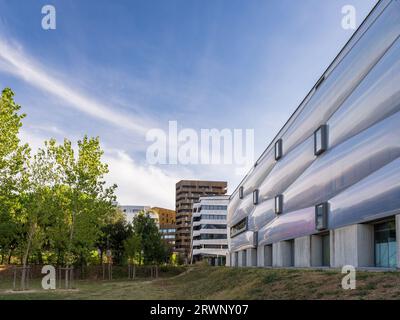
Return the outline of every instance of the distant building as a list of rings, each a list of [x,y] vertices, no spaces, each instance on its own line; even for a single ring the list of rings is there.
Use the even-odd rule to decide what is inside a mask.
[[[227,207],[229,200],[229,195],[224,195],[222,196],[199,197],[199,203],[194,204],[193,208],[192,223],[192,231],[191,262],[194,263],[194,262],[206,259],[210,265],[225,265],[226,261],[226,256],[228,252],[227,227]]]
[[[184,255],[185,259],[189,256],[191,243],[191,219],[193,207],[193,204],[199,201],[200,196],[223,195],[227,193],[227,182],[219,181],[207,181],[183,180],[176,183],[176,234],[175,247],[177,251]]]
[[[162,238],[169,244],[173,247],[175,246],[176,219],[176,212],[173,210],[158,207],[154,207],[150,210],[158,215],[159,227]]]
[[[158,227],[159,227],[159,218],[157,214],[150,211],[151,207],[150,206],[146,206],[126,205],[119,205],[118,208],[125,214],[126,220],[128,223],[132,223],[133,219],[138,215],[138,213],[143,211],[149,213],[150,217],[154,219]]]

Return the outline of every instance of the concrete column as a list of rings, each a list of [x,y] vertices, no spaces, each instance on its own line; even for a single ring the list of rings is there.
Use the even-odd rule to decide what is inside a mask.
[[[397,252],[397,268],[400,268],[400,214],[398,215],[396,215],[396,234]]]
[[[260,267],[264,267],[264,246],[258,246],[257,251],[257,266]]]
[[[274,265],[272,263],[273,259],[272,254],[273,256],[272,249],[273,251],[272,247],[274,246],[270,245],[265,245],[262,251],[264,252],[264,266],[270,266]]]
[[[318,235],[312,235],[311,238],[311,266],[316,267],[321,266],[323,262],[322,255],[322,237]]]
[[[239,267],[239,252],[235,251],[237,252],[234,252],[234,267]]]
[[[335,259],[335,230],[330,230],[330,265],[331,267],[335,267],[336,266]]]
[[[251,266],[257,266],[257,250],[254,248],[250,248],[246,250],[246,258],[247,258],[246,262],[246,266],[250,267]]]
[[[241,250],[237,252],[238,254],[238,267],[242,267],[246,265],[243,264],[243,251]]]
[[[291,241],[281,241],[273,244],[273,266],[280,267],[286,267],[293,266],[292,255],[293,257],[293,242]]]
[[[278,243],[273,243],[272,246],[272,265],[273,267],[277,267],[279,266],[278,263],[278,245],[279,247]]]
[[[226,254],[225,265],[226,267],[230,267],[231,265],[231,257],[230,253],[228,253]]]
[[[311,265],[311,245],[310,236],[303,236],[305,237],[296,238],[294,241],[294,266],[297,267],[310,267]]]
[[[332,262],[334,267],[341,267],[345,265],[351,265],[355,267],[370,267],[374,266],[374,230],[372,225],[362,224],[357,224],[344,227],[334,230],[334,236],[332,240],[333,244],[333,251],[334,259]]]

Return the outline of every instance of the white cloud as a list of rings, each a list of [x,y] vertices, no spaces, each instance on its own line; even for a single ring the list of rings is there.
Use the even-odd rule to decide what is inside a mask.
[[[159,168],[152,166],[145,166],[137,164],[127,153],[121,150],[105,150],[104,160],[109,166],[110,171],[106,178],[109,183],[116,183],[118,187],[117,191],[118,203],[128,205],[144,205],[157,206],[175,209],[175,185],[179,178],[168,174]]]
[[[103,145],[104,154],[103,161],[108,164],[110,173],[105,176],[105,179],[109,185],[116,183],[118,187],[116,192],[117,200],[120,204],[131,205],[142,205],[157,206],[175,209],[175,184],[180,178],[171,174],[169,174],[159,168],[152,166],[140,165],[123,150],[107,148],[108,147]],[[19,132],[22,143],[29,143],[33,155],[39,148],[44,146],[45,138],[30,131],[23,129]]]
[[[50,76],[48,72],[30,57],[23,53],[19,45],[12,45],[0,38],[0,70],[11,74],[21,79],[45,92],[49,93],[61,99],[76,109],[93,117],[130,130],[136,133],[143,135],[147,130],[148,126],[144,124],[143,119],[134,118],[117,112],[104,103],[98,101],[94,98],[81,93],[54,77]]]

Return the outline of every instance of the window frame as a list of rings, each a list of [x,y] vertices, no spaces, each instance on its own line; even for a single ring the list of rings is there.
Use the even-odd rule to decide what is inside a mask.
[[[259,201],[259,190],[257,189],[256,188],[253,192],[253,205],[258,205]]]
[[[248,229],[248,218],[246,217],[242,219],[237,223],[234,226],[230,227],[229,231],[230,233],[230,237],[233,238],[244,232],[246,232]],[[232,230],[241,224],[245,224],[244,225],[241,229],[239,229],[235,232]]]
[[[275,214],[278,215],[282,214],[283,210],[283,194],[280,194],[275,196],[274,207]]]
[[[283,141],[282,139],[278,139],[275,143],[274,150],[275,153],[274,154],[275,160],[277,161],[282,158],[283,154]]]
[[[240,186],[239,189],[239,199],[243,199],[244,197],[244,190],[243,186]]]
[[[327,202],[323,202],[316,205],[315,206],[315,229],[318,231],[323,231],[328,229],[328,219],[329,203]],[[319,220],[319,216],[320,216],[319,212],[319,208],[322,208],[322,224],[320,227]]]
[[[328,146],[328,126],[325,124],[323,124],[314,131],[314,155],[317,156],[318,156],[326,151]],[[320,131],[321,135],[320,133],[321,140],[320,143],[321,147],[317,150],[317,136]]]

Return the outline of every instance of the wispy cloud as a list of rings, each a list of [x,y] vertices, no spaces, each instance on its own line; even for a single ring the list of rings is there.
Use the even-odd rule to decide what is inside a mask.
[[[71,87],[62,81],[52,76],[36,61],[24,53],[18,45],[11,44],[4,39],[0,38],[0,70],[11,74],[38,88],[43,91],[53,95],[63,100],[70,106],[95,118],[100,119],[114,125],[125,128],[138,134],[144,135],[148,127],[142,119],[129,116],[113,110],[112,106],[108,106],[106,103],[100,102],[97,99],[83,93],[79,93],[76,89]]]

